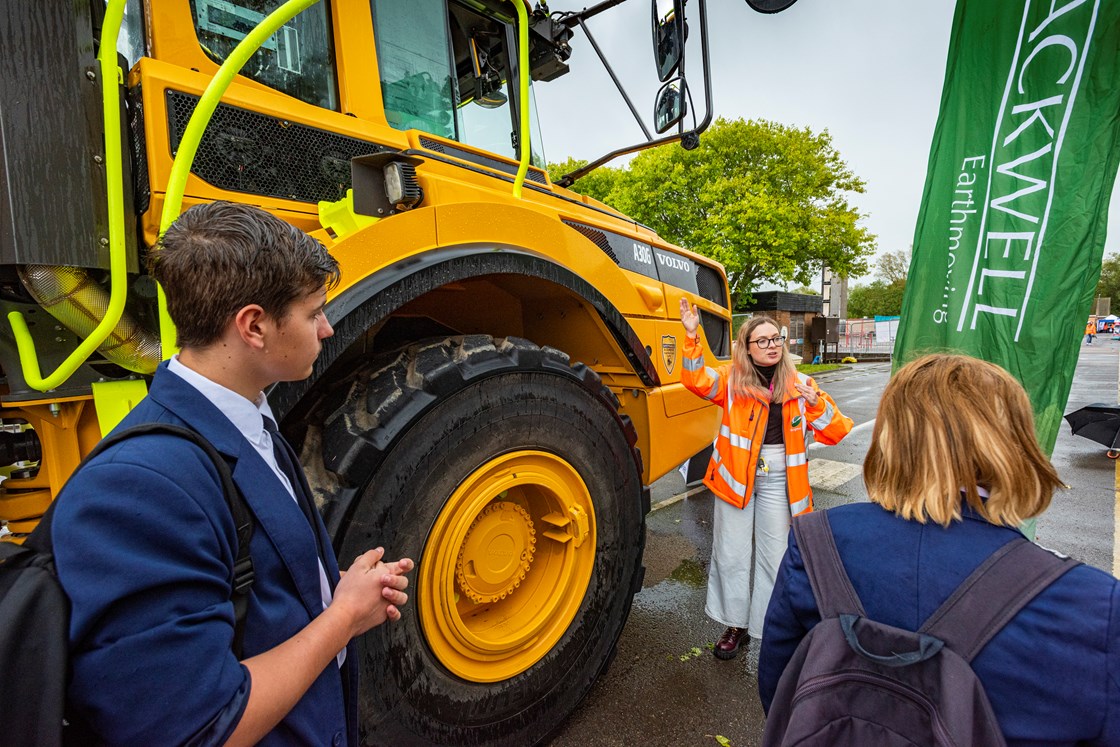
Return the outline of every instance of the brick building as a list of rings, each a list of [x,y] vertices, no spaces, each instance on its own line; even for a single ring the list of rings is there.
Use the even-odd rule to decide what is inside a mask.
[[[775,319],[779,326],[787,329],[789,352],[801,356],[807,362],[813,359],[814,353],[808,343],[813,318],[822,315],[823,301],[822,296],[793,293],[781,291],[754,292],[754,303],[747,306],[747,310],[753,314],[764,314]]]

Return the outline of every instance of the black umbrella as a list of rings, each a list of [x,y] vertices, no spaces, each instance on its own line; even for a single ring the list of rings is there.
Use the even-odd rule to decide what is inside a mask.
[[[1100,403],[1094,403],[1065,415],[1065,419],[1070,425],[1073,434],[1090,439],[1107,447],[1107,455],[1114,459],[1120,456],[1120,405],[1111,405]]]

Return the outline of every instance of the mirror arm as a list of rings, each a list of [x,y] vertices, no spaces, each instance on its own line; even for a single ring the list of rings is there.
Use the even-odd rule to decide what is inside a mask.
[[[647,134],[647,142],[615,150],[561,177],[555,184],[565,188],[569,187],[577,180],[591,171],[616,157],[684,139],[688,137],[697,138],[711,123],[714,114],[712,105],[709,42],[706,9],[706,0],[697,0],[700,16],[702,55],[704,63],[704,87],[706,103],[705,118],[690,132],[676,134],[655,140],[648,140]],[[619,4],[613,0],[607,0],[599,6],[593,6],[590,10],[597,12],[600,6]],[[586,18],[586,10],[578,15]]]
[[[674,134],[669,136],[622,148],[611,152],[594,161],[589,163],[584,166],[561,177],[555,184],[562,187],[569,187],[578,179],[607,162],[619,156],[638,151],[681,140],[681,134]]]
[[[697,136],[705,130],[711,123],[714,112],[712,100],[712,91],[711,80],[708,27],[705,0],[698,0],[699,10],[703,66],[704,88],[706,107],[705,117],[701,122],[692,132]]]
[[[604,0],[602,2],[577,12],[566,13],[558,14],[558,22],[564,25],[570,29],[578,25],[582,25],[582,21],[590,18],[625,2],[627,0]]]
[[[582,18],[578,16],[576,18],[579,26],[586,35],[596,53],[599,57],[601,61],[631,112],[647,140],[651,140],[651,135],[637,110],[597,43],[590,31],[584,23]]]

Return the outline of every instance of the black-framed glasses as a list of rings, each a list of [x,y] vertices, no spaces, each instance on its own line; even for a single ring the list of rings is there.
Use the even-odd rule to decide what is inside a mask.
[[[777,336],[770,338],[762,338],[755,340],[751,340],[748,344],[756,344],[761,349],[767,349],[773,346],[779,346],[783,345],[787,338],[784,336]]]

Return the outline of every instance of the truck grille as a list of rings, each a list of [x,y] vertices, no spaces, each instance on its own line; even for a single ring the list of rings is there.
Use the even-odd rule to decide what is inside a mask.
[[[419,136],[419,144],[425,149],[453,157],[512,175],[516,175],[519,167],[497,159],[491,158],[429,137]],[[542,185],[547,183],[545,172],[535,167],[529,166],[525,179]]]
[[[697,263],[696,278],[699,295],[726,308],[730,308],[725,284],[720,274],[713,268]]]
[[[611,247],[609,240],[604,232],[595,228],[571,221],[567,220],[563,220],[564,223],[583,235],[594,243],[603,251],[617,264],[619,264],[619,259]]]
[[[220,103],[203,135],[191,172],[211,185],[226,190],[311,203],[340,200],[351,186],[350,158],[385,151],[384,146]],[[172,153],[176,152],[199,97],[189,94],[167,90],[167,101]]]
[[[727,358],[731,355],[730,326],[727,321],[701,309],[700,314],[700,319],[703,326],[706,339],[714,355],[720,358]]]

